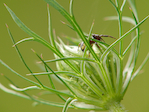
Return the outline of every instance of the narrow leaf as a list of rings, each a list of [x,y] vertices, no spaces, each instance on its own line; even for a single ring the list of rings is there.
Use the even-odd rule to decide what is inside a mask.
[[[66,101],[64,106],[62,112],[67,112],[69,105],[73,102],[71,101],[75,101],[71,98],[68,98],[67,101]],[[76,99],[75,98],[75,100],[76,100]]]
[[[76,96],[72,89],[70,88],[68,84],[66,84],[64,80],[55,73],[51,68],[52,67],[49,67],[39,55],[33,50],[33,51],[36,55],[44,64],[56,77],[71,91],[72,94]]]
[[[64,57],[66,58],[62,58],[50,60],[43,61],[47,63],[53,62],[67,60],[82,60],[86,61],[97,62],[94,60],[89,58],[75,57]],[[42,62],[37,62],[40,63]]]
[[[31,98],[27,96],[13,90],[7,88],[0,83],[0,90],[2,90],[7,93],[17,96],[30,100],[32,100]],[[46,101],[42,100],[34,99],[34,101],[35,101],[41,104],[44,104],[57,107],[63,107],[64,105],[65,104],[51,102]],[[69,108],[73,108],[71,105]]]
[[[5,6],[9,12],[16,24],[24,31],[32,37],[34,37],[35,41],[37,41],[41,43],[49,48],[55,53],[58,55],[60,54],[45,40],[35,33],[28,28],[15,14],[6,4]]]
[[[149,14],[148,16],[144,18],[144,19],[131,29],[128,31],[118,39],[107,48],[104,52],[101,57],[101,60],[103,60],[105,55],[115,46],[129,34],[137,28],[144,22],[149,18]]]
[[[7,93],[15,95],[26,99],[30,99],[31,98],[23,94],[17,92],[9,89],[4,86],[0,83],[0,89]]]
[[[50,41],[52,46],[54,46],[56,48],[55,42],[54,39],[52,27],[51,16],[49,8],[49,5],[47,5],[48,17],[48,29]]]
[[[78,34],[83,41],[86,46],[95,59],[99,62],[100,62],[99,58],[97,56],[90,45],[90,44],[86,38],[83,32],[80,27],[77,23],[73,17],[71,17],[71,15],[59,4],[54,0],[45,0],[46,2],[60,12],[67,20],[72,26]]]
[[[31,80],[24,77],[15,71],[7,65],[1,60],[0,59],[0,63],[6,67],[7,68],[18,76],[27,81],[39,87],[41,87],[39,84]],[[70,97],[72,97],[74,96],[66,93],[64,93],[54,89],[48,88],[50,87],[43,86],[44,89],[52,92],[55,93],[63,95]]]
[[[133,80],[138,74],[145,64],[148,60],[149,58],[149,53],[148,53],[144,60],[137,70],[136,71],[132,76],[131,80]]]
[[[36,40],[32,37],[28,37],[30,38],[26,38],[19,41],[14,44],[13,47],[14,47],[19,44],[27,41],[31,41]]]
[[[58,74],[65,74],[71,76],[78,76],[76,73],[67,71],[53,71],[55,72],[54,73]],[[28,76],[31,75],[52,75],[53,74],[53,72],[41,72],[42,73],[37,73],[27,74]]]
[[[127,0],[123,0],[123,2],[121,6],[120,11],[122,12],[124,7]]]
[[[136,25],[134,19],[130,18],[132,17],[122,16],[122,21],[130,23],[134,25]],[[119,19],[118,16],[108,16],[110,17],[106,17],[103,19],[108,20],[118,20]]]
[[[17,91],[24,91],[36,89],[42,90],[38,87],[36,86],[31,86],[24,88],[19,88],[11,84],[9,86],[13,89]]]

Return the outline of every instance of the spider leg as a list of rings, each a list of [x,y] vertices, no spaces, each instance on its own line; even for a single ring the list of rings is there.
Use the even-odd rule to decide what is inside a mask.
[[[99,37],[103,40],[101,37],[110,37],[116,39],[116,38],[109,35],[101,35],[103,34],[99,35]]]
[[[99,49],[101,51],[102,51],[100,47],[97,43],[96,41],[95,44]]]

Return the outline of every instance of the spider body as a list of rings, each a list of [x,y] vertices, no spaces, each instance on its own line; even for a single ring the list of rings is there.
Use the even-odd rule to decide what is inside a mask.
[[[92,39],[96,39],[97,40],[105,42],[104,41],[102,38],[103,37],[110,37],[115,39],[117,39],[113,37],[108,35],[104,35],[92,34]],[[81,42],[78,46],[80,47],[82,51],[84,51],[86,46],[85,46],[84,42]],[[89,42],[92,47],[94,43],[95,45],[96,43],[96,46],[100,49],[99,45],[97,44],[98,43],[92,40],[89,41]]]

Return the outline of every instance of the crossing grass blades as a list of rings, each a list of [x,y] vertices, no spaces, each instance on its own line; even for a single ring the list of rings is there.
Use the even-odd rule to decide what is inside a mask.
[[[97,35],[92,33],[93,25],[92,24],[87,37],[80,27],[76,21],[73,12],[73,0],[70,0],[69,12],[66,11],[59,3],[54,0],[45,0],[49,5],[47,6],[48,16],[48,24],[50,43],[41,37],[31,30],[23,23],[21,21],[9,7],[5,3],[5,6],[15,22],[23,31],[27,33],[30,37],[20,40],[22,41],[15,42],[12,34],[7,24],[7,29],[10,36],[18,54],[24,64],[29,71],[28,78],[18,73],[1,60],[0,59],[0,63],[10,70],[10,71],[33,85],[28,87],[22,88],[14,83],[8,76],[4,75],[3,76],[10,81],[10,85],[11,89],[6,88],[3,84],[0,83],[0,89],[8,93],[36,102],[36,105],[41,104],[58,107],[63,107],[62,112],[67,112],[68,108],[79,109],[92,110],[96,111],[104,110],[108,110],[111,112],[125,112],[125,108],[121,105],[121,101],[125,94],[131,81],[135,78],[141,69],[147,61],[149,57],[149,52],[142,63],[136,71],[134,71],[139,52],[140,44],[140,31],[139,26],[146,21],[149,16],[145,17],[142,21],[139,21],[136,8],[133,0],[123,0],[121,6],[118,0],[114,1],[110,0],[109,1],[117,11],[117,16],[107,17],[107,20],[117,20],[119,29],[119,37],[110,45],[104,43],[102,37],[110,37],[115,39],[114,37],[106,35]],[[29,41],[35,41],[41,43],[52,51],[56,59],[50,60],[43,60],[43,58],[36,53],[36,51],[32,50],[39,59],[44,65],[45,72],[33,73],[25,61],[23,57],[18,48],[18,44]],[[55,39],[51,23],[51,17],[49,7],[50,6],[54,8],[67,20],[69,24],[65,24],[75,31],[81,40],[79,41],[77,45],[68,45],[64,44],[62,40],[58,38],[59,43]],[[27,92],[28,90],[38,90],[43,91],[43,95],[48,95],[54,94],[61,100],[60,102],[52,101],[38,97],[34,97]],[[131,8],[130,11],[132,13],[132,17],[127,17],[123,18],[122,14],[123,14],[125,3],[128,3]],[[60,85],[63,84],[68,90],[58,90],[53,81],[52,74],[61,82]],[[133,35],[129,45],[125,49],[123,39],[134,31],[135,35]],[[126,21],[134,26],[126,32],[123,34],[123,22],[121,21]],[[48,76],[49,81],[51,85],[44,85],[38,76],[43,76]],[[57,71],[52,70],[48,63],[56,62]],[[124,58],[130,49],[130,53],[126,65],[123,65]],[[37,82],[29,79],[29,76],[33,76]],[[117,51],[113,48],[117,45],[119,45],[119,50]],[[88,57],[87,52],[87,49],[92,56]],[[78,50],[78,44],[79,44],[81,50]],[[72,42],[76,41],[72,39]],[[99,50],[102,49],[102,52]],[[68,39],[71,40],[71,38]]]

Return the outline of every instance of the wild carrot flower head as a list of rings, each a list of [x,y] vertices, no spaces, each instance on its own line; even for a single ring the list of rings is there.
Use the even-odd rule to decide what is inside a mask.
[[[18,76],[29,82],[35,86],[28,87],[24,88],[20,88],[12,82],[9,78],[5,76],[12,84],[10,85],[13,90],[7,88],[0,84],[0,89],[6,92],[40,103],[59,107],[63,107],[63,112],[66,112],[68,107],[71,108],[75,108],[93,110],[109,110],[115,112],[123,112],[124,110],[120,103],[123,98],[130,83],[137,75],[149,57],[149,53],[146,57],[138,69],[134,71],[138,55],[140,44],[140,31],[139,27],[149,16],[148,16],[141,21],[139,21],[136,9],[134,4],[131,0],[127,0],[131,8],[130,10],[132,13],[133,18],[129,17],[123,17],[122,15],[123,9],[126,3],[126,0],[124,0],[121,6],[119,5],[118,0],[115,0],[115,3],[110,0],[109,1],[114,7],[117,12],[117,16],[106,17],[106,20],[118,20],[119,26],[119,37],[117,37],[111,45],[106,44],[106,42],[101,42],[102,38],[92,38],[96,35],[92,35],[93,23],[88,34],[84,33],[76,21],[73,12],[73,0],[70,0],[70,8],[69,13],[58,3],[54,0],[45,0],[49,5],[53,7],[63,15],[70,24],[64,23],[65,24],[77,33],[80,39],[74,39],[70,38],[68,39],[77,44],[73,45],[68,45],[64,44],[62,40],[58,38],[59,42],[56,42],[53,32],[50,15],[49,6],[48,7],[48,19],[49,33],[50,43],[45,40],[41,37],[28,28],[15,14],[9,7],[5,5],[5,6],[18,26],[25,32],[31,36],[16,43],[15,42],[8,26],[7,25],[8,32],[21,59],[29,71],[31,75],[35,78],[37,82],[35,82],[23,76],[16,72],[7,65],[0,59],[0,63],[6,67]],[[18,44],[27,41],[35,41],[41,43],[52,51],[56,59],[46,61],[41,57],[33,50],[33,51],[44,65],[45,72],[37,73],[33,73],[24,60],[17,46]],[[34,89],[43,90],[49,92],[49,94],[53,93],[57,95],[63,102],[61,103],[46,101],[42,99],[33,97],[25,92],[27,90],[32,90]],[[52,80],[51,74],[54,75],[67,87],[67,91],[57,90]],[[38,75],[48,75],[51,87],[44,85],[43,82],[38,79]],[[131,32],[135,32],[135,35],[133,35],[129,45],[125,49],[123,45],[124,44],[123,39],[127,37]],[[123,33],[123,21],[131,23],[133,27],[125,33]],[[50,66],[47,63],[49,62],[56,62],[57,71],[52,70]],[[124,66],[124,58],[130,49],[129,58]],[[119,44],[119,51],[115,51],[114,47]],[[103,36],[108,37],[108,35],[100,35]]]

